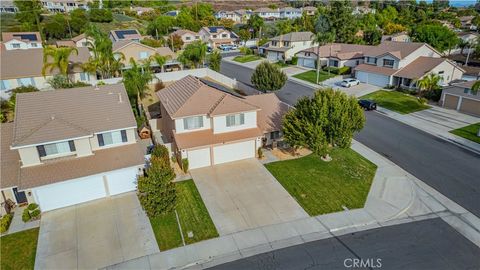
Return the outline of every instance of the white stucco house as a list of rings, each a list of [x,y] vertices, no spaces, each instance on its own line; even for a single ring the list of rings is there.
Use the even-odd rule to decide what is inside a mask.
[[[41,36],[39,32],[2,32],[2,41],[3,45],[6,50],[20,50],[35,49],[42,48],[42,40]]]
[[[289,6],[287,7],[282,8],[278,11],[280,11],[280,18],[283,19],[294,19],[298,18],[302,16],[302,10],[299,8],[294,8]]]
[[[298,52],[308,48],[312,47],[312,39],[313,33],[309,32],[293,32],[286,34],[275,37],[269,40],[270,41],[260,48],[261,53],[265,54],[268,60],[273,61],[286,61],[291,59]]]
[[[254,14],[256,14],[262,18],[262,19],[272,21],[270,20],[275,20],[280,19],[280,10],[278,9],[273,9],[265,7],[263,8],[261,8],[254,10]]]

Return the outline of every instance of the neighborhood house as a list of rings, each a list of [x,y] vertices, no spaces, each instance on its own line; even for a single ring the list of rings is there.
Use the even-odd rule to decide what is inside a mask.
[[[42,48],[42,39],[39,32],[2,32],[2,42],[6,50],[33,49]]]
[[[480,91],[472,91],[472,85],[478,81],[470,81],[459,83],[454,84],[444,87],[441,95],[440,104],[444,107],[456,110],[478,116],[480,116]]]
[[[211,27],[202,27],[199,32],[199,34],[203,42],[205,42],[212,48],[216,48],[221,45],[233,45],[237,40],[237,36],[232,32],[228,30],[223,27],[215,26]]]
[[[289,60],[298,52],[311,47],[312,45],[312,39],[313,33],[309,32],[292,32],[287,34],[281,35],[273,38],[260,49],[266,56],[267,59],[273,61],[285,61]]]

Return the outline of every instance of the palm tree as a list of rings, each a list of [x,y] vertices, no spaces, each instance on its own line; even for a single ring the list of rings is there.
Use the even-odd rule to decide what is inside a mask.
[[[123,82],[126,88],[128,94],[130,98],[136,97],[138,102],[142,98],[143,98],[148,87],[149,82],[153,79],[153,75],[151,71],[149,66],[144,66],[151,62],[146,60],[143,67],[137,64],[133,58],[130,59],[130,69],[123,72]]]
[[[71,47],[62,47],[58,48],[54,47],[45,47],[43,50],[43,61],[42,76],[46,76],[47,71],[49,73],[56,69],[63,75],[68,79],[68,75],[72,65],[70,62],[70,56],[74,53],[78,56],[78,52],[77,48]]]
[[[417,87],[419,88],[421,97],[425,92],[429,92],[435,90],[439,88],[439,84],[443,78],[438,75],[433,73],[428,74],[430,75],[425,76],[421,79],[420,80],[416,80]]]
[[[156,63],[161,69],[162,73],[164,71],[164,67],[163,67],[167,61],[168,60],[172,57],[168,56],[163,56],[159,54],[155,54],[151,56],[150,57],[150,61],[152,61]]]
[[[316,33],[312,38],[312,45],[318,44],[317,45],[317,72],[316,81],[317,85],[319,83],[320,61],[320,47],[335,40],[335,31],[331,29],[330,24],[327,17],[323,15],[321,15],[318,19],[316,25],[315,30],[316,28]]]
[[[472,85],[471,90],[472,94],[476,95],[478,92],[480,88],[480,80],[478,81],[477,81]]]

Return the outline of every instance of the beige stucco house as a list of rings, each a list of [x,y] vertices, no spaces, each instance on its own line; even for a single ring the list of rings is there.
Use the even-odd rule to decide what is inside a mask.
[[[221,45],[233,45],[237,40],[237,36],[232,32],[220,26],[213,26],[211,27],[202,27],[198,33],[203,42],[205,42],[212,48],[216,48]]]
[[[289,60],[298,52],[308,48],[312,47],[312,41],[313,33],[309,32],[292,32],[287,34],[281,35],[273,38],[267,43],[264,46],[260,47],[260,51],[265,54],[268,60],[273,61],[285,61]]]
[[[180,29],[173,32],[169,35],[171,37],[176,35],[180,37],[183,42],[183,48],[195,41],[201,40],[201,38],[199,34],[195,32],[185,29]]]
[[[2,124],[1,161],[2,176],[0,200],[3,206],[6,199],[18,204],[37,202],[43,212],[129,191],[135,190],[136,186],[135,182],[137,174],[141,173],[144,162],[144,153],[138,141],[136,129],[137,125],[123,84],[116,84],[94,87],[87,87],[17,94],[15,119],[13,123]]]
[[[156,54],[167,57],[167,63],[161,67],[158,67],[158,64],[153,60],[150,65],[154,68],[157,67],[160,69],[157,71],[163,71],[167,69],[175,68],[180,69],[181,67],[180,63],[176,59],[176,54],[168,47],[160,47],[156,48],[148,46],[137,41],[129,40],[124,40],[113,43],[112,49],[115,54],[121,54],[126,58],[122,61],[124,65],[124,69],[129,69],[131,65],[130,63],[130,59],[134,59],[136,63],[140,64]]]
[[[166,143],[171,143],[173,152],[178,159],[188,159],[190,169],[203,167],[255,157],[258,148],[265,144],[281,139],[281,120],[283,115],[288,109],[287,105],[279,101],[275,94],[257,95],[244,97],[225,90],[220,90],[208,85],[201,79],[191,76],[187,76],[157,92],[160,102],[161,117],[159,126]]]

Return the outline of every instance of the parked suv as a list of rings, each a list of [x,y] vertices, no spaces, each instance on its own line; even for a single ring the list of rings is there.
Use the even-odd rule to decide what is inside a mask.
[[[358,103],[362,108],[368,111],[371,110],[376,110],[377,106],[377,105],[374,101],[368,100],[359,100]]]
[[[346,87],[350,87],[355,85],[359,85],[360,81],[356,79],[352,78],[350,78],[342,80],[341,85],[341,86]]]

